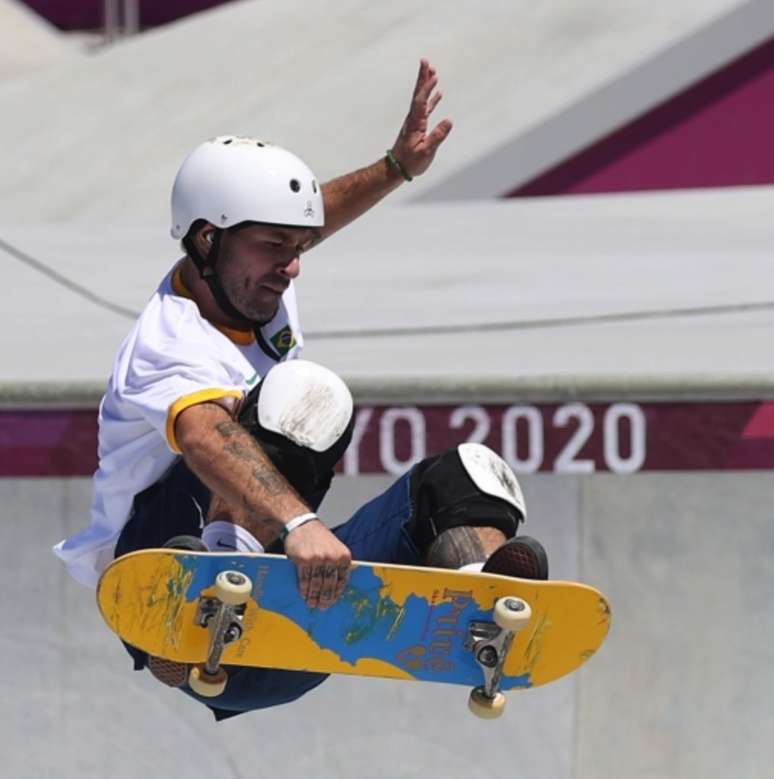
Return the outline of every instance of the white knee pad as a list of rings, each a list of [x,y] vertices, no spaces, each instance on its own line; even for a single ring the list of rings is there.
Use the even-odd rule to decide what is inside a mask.
[[[353,400],[348,387],[334,372],[313,362],[302,360],[292,360],[274,366],[263,380],[258,401],[258,422],[265,429],[283,436],[298,445],[320,453],[326,451],[342,436],[350,421],[353,410]]]
[[[457,446],[457,451],[464,468],[476,486],[484,493],[502,499],[514,506],[522,515],[525,520],[527,515],[524,497],[516,476],[506,462],[485,445],[474,443],[464,443]]]

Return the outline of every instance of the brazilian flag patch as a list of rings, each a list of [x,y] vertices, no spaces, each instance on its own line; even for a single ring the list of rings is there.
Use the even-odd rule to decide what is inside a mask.
[[[274,346],[279,354],[284,356],[286,354],[295,346],[297,342],[294,333],[288,324],[270,338],[271,342]]]

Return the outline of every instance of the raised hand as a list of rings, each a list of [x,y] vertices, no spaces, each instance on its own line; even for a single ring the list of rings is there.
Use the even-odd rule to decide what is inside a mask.
[[[442,98],[442,93],[435,90],[439,80],[435,69],[426,59],[422,58],[408,114],[392,149],[393,154],[410,176],[418,176],[425,172],[431,164],[438,149],[452,129],[452,122],[448,119],[441,120],[428,134],[428,118]]]

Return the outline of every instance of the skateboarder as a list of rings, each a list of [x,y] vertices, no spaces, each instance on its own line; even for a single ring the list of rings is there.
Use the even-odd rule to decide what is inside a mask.
[[[99,414],[99,468],[95,475],[91,526],[60,543],[55,550],[75,578],[92,587],[111,559],[134,550],[167,545],[206,549],[285,553],[297,566],[300,591],[310,606],[326,609],[344,591],[351,559],[459,568],[466,566],[528,578],[548,578],[546,555],[538,541],[515,534],[526,513],[519,485],[507,465],[485,446],[467,444],[419,463],[388,490],[362,507],[349,521],[331,532],[315,513],[330,484],[334,467],[352,437],[352,399],[346,386],[331,370],[297,358],[303,343],[293,284],[303,253],[369,209],[397,187],[426,171],[453,126],[445,119],[428,132],[428,118],[441,98],[434,68],[423,59],[406,119],[392,148],[377,162],[321,186],[306,163],[288,151],[252,137],[222,136],[200,145],[183,161],[172,191],[172,236],[181,240],[186,255],[170,270],[120,348]],[[234,669],[226,692],[216,701],[202,699],[220,718],[293,700],[319,684],[325,675],[258,669]],[[196,697],[187,686],[185,669],[128,647],[138,669],[148,666],[155,677]]]

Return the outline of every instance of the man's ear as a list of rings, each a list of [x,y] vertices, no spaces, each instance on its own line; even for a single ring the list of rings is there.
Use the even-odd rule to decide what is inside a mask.
[[[216,227],[207,221],[195,234],[194,239],[196,247],[201,256],[206,258],[209,254],[213,243]]]

